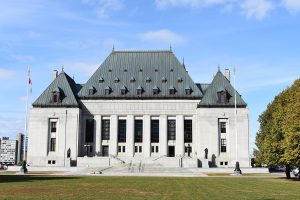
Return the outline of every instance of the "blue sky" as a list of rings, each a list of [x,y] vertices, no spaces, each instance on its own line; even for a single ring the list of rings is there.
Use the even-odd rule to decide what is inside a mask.
[[[169,49],[171,44],[174,53],[180,60],[184,58],[187,69],[195,82],[210,83],[220,64],[221,70],[235,66],[237,70],[236,87],[250,107],[250,140],[252,149],[259,125],[257,121],[258,116],[266,109],[266,105],[281,91],[291,84],[300,75],[300,0],[142,0],[32,0],[22,1],[12,0],[8,1],[0,0],[0,79],[1,83],[0,114],[0,136],[8,136],[15,138],[16,133],[24,131],[25,105],[27,77],[27,66],[30,65],[33,85],[32,100],[36,99],[51,81],[51,74],[53,69],[61,70],[62,64],[68,74],[75,77],[76,82],[84,83],[108,55],[114,46],[116,50],[162,50]]]

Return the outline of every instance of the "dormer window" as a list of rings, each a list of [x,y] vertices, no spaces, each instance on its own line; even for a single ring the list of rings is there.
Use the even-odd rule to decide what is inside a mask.
[[[227,104],[229,100],[229,95],[226,90],[222,90],[217,92],[218,99],[218,103],[223,104]]]
[[[177,82],[182,82],[183,80],[183,78],[182,77],[178,77]]]
[[[169,93],[170,95],[174,95],[176,91],[174,87],[172,85],[169,89]]]
[[[124,84],[121,88],[121,95],[126,95],[127,91],[126,85],[125,87]]]
[[[60,93],[60,89],[58,87],[56,88],[52,91],[52,102],[55,103],[60,103],[61,102],[60,95],[61,97]]]
[[[88,91],[89,93],[89,95],[93,95],[95,92],[95,88],[92,86],[91,86]]]
[[[146,80],[147,83],[151,82],[151,77],[147,77]]]
[[[189,87],[186,87],[185,90],[186,95],[191,95],[192,91],[193,90]]]
[[[108,86],[106,86],[104,92],[105,90],[105,95],[109,95],[111,92],[111,88]]]
[[[133,77],[131,77],[130,80],[130,82],[135,82],[135,78]]]
[[[153,95],[158,95],[159,93],[159,88],[156,86],[154,86],[153,89]]]
[[[162,77],[161,81],[164,83],[168,82],[167,81],[166,77]]]
[[[99,79],[99,83],[103,83],[104,81],[104,80],[101,76]]]
[[[115,83],[118,83],[120,81],[118,77],[117,76],[114,80]]]
[[[137,89],[136,88],[137,94],[138,95],[142,95],[143,89],[140,85],[139,85]]]

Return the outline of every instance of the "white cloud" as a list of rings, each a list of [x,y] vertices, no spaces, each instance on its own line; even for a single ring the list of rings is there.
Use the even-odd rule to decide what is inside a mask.
[[[1,68],[0,69],[0,80],[3,79],[13,79],[11,78],[15,77],[16,74],[15,71],[5,69]]]
[[[221,4],[229,0],[155,0],[155,1],[157,8],[162,9],[166,8],[169,6],[185,6],[195,8],[202,6],[212,5],[217,4]]]
[[[94,8],[97,15],[102,18],[106,18],[111,15],[109,14],[112,12],[118,11],[122,9],[124,7],[123,2],[122,0],[82,0],[82,4],[83,3],[90,6]]]
[[[292,13],[299,12],[300,10],[300,0],[282,0],[282,3],[285,8],[290,12]]]
[[[274,8],[274,6],[272,2],[268,0],[243,0],[245,1],[241,4],[242,14],[244,14],[247,18],[251,18],[254,17],[258,19],[263,19],[266,15],[267,17],[268,12]]]
[[[143,33],[140,36],[142,40],[149,41],[160,42],[171,45],[182,44],[185,42],[184,38],[181,36],[167,29],[160,29],[162,30],[151,31]]]

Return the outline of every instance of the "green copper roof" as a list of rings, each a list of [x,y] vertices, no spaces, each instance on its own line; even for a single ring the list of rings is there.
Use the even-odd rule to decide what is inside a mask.
[[[183,66],[171,51],[113,51],[101,65],[83,87],[77,95],[81,98],[109,99],[111,98],[132,99],[136,98],[141,99],[157,99],[162,99],[166,98],[173,99],[201,99],[203,95],[201,91],[192,80]],[[153,94],[153,89],[156,85],[160,92],[156,95]],[[137,88],[143,88],[143,92],[141,95],[137,95]],[[94,86],[95,90],[94,94],[89,93],[89,88]],[[109,87],[111,88],[110,94],[105,94],[105,88]],[[175,94],[170,94],[169,88],[175,87]],[[186,94],[185,88],[191,87],[191,94]],[[121,89],[125,87],[127,91],[126,94],[122,94]]]
[[[234,106],[234,94],[235,90],[226,77],[219,71],[218,71],[213,80],[211,84],[197,84],[197,86],[201,88],[202,91],[204,91],[204,95],[203,98],[199,104],[198,107],[230,107]],[[229,96],[228,103],[224,104],[222,104],[218,103],[218,95],[216,94],[221,91],[227,92],[228,96]],[[237,102],[237,106],[240,107],[246,107],[247,105],[244,101],[239,93],[237,91],[237,97],[236,95]]]
[[[76,84],[75,81],[64,72],[61,72],[58,76],[37,99],[33,104],[33,107],[79,107],[76,97],[77,92],[83,87],[79,84]],[[53,102],[53,92],[60,92],[60,97],[61,101],[57,103]]]

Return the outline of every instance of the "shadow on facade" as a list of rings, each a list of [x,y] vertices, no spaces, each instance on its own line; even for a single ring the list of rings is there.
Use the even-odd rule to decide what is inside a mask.
[[[209,163],[209,167],[217,167],[216,162],[216,158],[215,154],[212,154],[211,162],[210,160]]]

